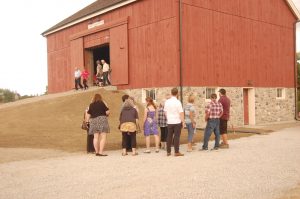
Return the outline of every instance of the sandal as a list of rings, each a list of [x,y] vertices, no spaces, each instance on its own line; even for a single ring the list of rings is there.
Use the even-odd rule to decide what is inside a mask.
[[[149,150],[145,150],[144,153],[151,153],[151,151]]]
[[[128,155],[128,153],[122,153],[122,156],[124,156]]]
[[[138,155],[138,152],[134,152],[136,153],[132,153],[132,156],[134,156]]]

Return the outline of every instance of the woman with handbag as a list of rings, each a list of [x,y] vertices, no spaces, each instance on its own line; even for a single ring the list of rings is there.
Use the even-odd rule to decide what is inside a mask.
[[[89,134],[94,136],[93,142],[96,154],[96,156],[106,156],[108,155],[103,153],[106,141],[106,134],[110,131],[107,117],[109,114],[109,110],[106,104],[103,102],[102,97],[100,94],[95,94],[93,98],[92,102],[89,106],[89,110],[87,112],[87,119],[89,122]]]
[[[136,136],[138,120],[138,113],[134,106],[133,100],[129,98],[130,99],[126,99],[123,105],[122,111],[121,111],[119,119],[120,121],[120,130],[122,133],[122,156],[128,155],[126,150],[129,137],[130,137],[131,144],[132,150],[132,155],[134,156],[139,154],[136,151]]]

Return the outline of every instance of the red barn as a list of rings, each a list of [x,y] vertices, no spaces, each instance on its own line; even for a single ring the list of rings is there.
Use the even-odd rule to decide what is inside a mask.
[[[98,0],[47,30],[42,35],[47,38],[48,66],[48,85],[49,93],[53,93],[71,90],[74,86],[74,67],[85,68],[95,74],[95,60],[104,58],[110,65],[112,69],[112,84],[134,96],[141,102],[147,94],[159,101],[176,85],[181,89],[183,98],[190,94],[198,95],[197,102],[199,117],[202,122],[205,102],[210,94],[221,88],[225,88],[232,102],[231,121],[233,125],[255,124],[294,120],[295,114],[295,78],[296,74],[295,59],[295,24],[300,15],[290,0],[138,0]],[[88,83],[92,84],[92,77]]]

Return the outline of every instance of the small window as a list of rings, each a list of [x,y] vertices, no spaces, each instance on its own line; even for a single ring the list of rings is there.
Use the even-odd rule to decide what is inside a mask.
[[[153,100],[154,102],[156,99],[156,89],[143,89],[143,94],[142,95],[143,99],[142,97],[142,102],[145,102],[145,98],[147,97],[151,97]]]
[[[211,94],[216,93],[216,88],[206,88],[206,100],[209,100],[211,98]]]
[[[276,91],[276,98],[279,99],[284,99],[285,97],[285,92],[284,88],[277,88]]]

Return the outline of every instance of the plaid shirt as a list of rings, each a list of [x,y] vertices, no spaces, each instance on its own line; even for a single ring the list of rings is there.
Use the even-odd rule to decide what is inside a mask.
[[[206,106],[205,111],[209,116],[208,118],[212,119],[216,119],[221,117],[220,116],[223,111],[223,107],[221,103],[216,101],[212,101]]]
[[[164,112],[164,108],[159,108],[158,113],[158,126],[161,127],[167,127],[167,119]]]

